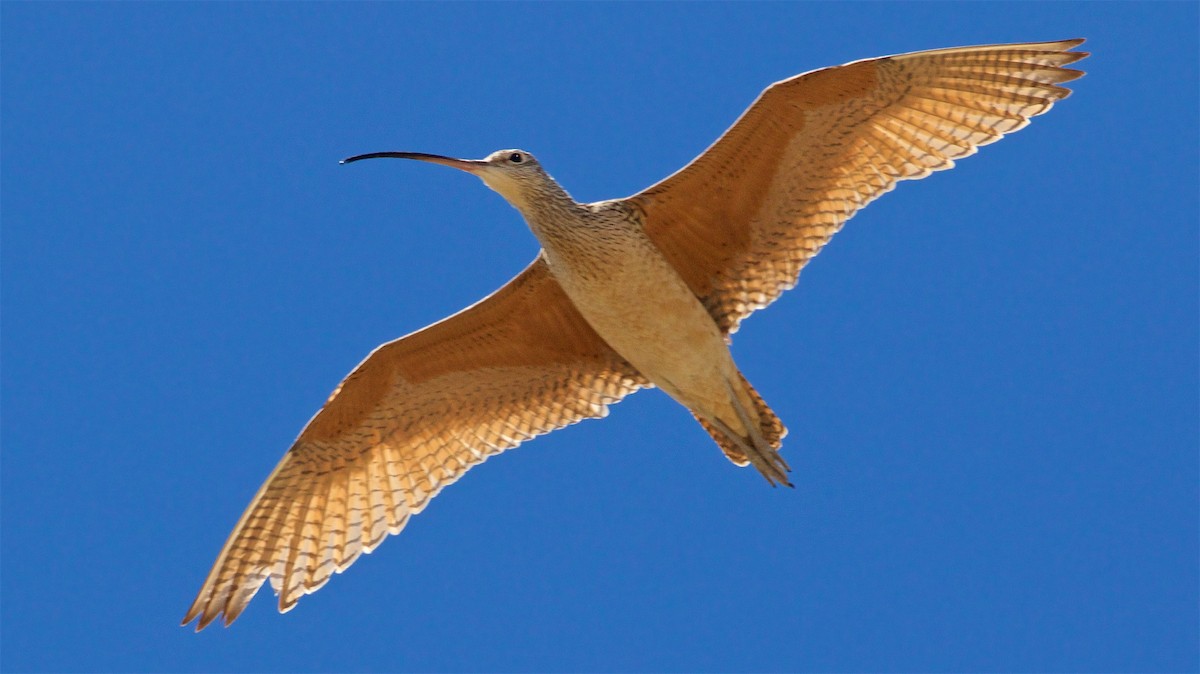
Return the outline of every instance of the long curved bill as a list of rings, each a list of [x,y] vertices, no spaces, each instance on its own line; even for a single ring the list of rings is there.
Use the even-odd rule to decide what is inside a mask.
[[[341,165],[365,159],[380,158],[388,158],[409,159],[444,165],[471,173],[475,173],[481,168],[488,165],[485,161],[477,160],[466,160],[432,154],[412,152],[377,152],[353,156],[342,160]]]

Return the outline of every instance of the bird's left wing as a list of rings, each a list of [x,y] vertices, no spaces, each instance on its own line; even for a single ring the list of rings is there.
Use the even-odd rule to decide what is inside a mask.
[[[608,406],[645,384],[640,375],[601,340],[572,305],[540,256],[521,274],[484,300],[442,321],[376,349],[337,388],[264,483],[233,530],[182,624],[199,617],[198,631],[223,614],[226,626],[236,619],[265,580],[278,592],[280,612],[290,610],[301,596],[315,591],[390,534],[395,534],[441,490],[474,465],[525,440],[587,418],[605,416]]]
[[[723,136],[684,169],[625,201],[643,215],[646,232],[709,310],[724,332],[733,333],[745,315],[766,306],[795,284],[800,270],[859,209],[903,181],[922,178],[1022,127],[1070,93],[1062,84],[1084,74],[1064,67],[1088,55],[1070,50],[1084,41],[1076,40],[953,48],[865,60],[799,75],[768,87]]]

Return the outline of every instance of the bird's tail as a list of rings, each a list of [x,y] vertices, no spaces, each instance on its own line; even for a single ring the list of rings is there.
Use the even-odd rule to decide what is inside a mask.
[[[741,426],[750,432],[744,434],[736,432],[726,423],[715,417],[708,420],[697,415],[697,419],[731,461],[740,467],[752,463],[773,487],[778,483],[793,486],[785,474],[791,470],[778,451],[787,432],[782,422],[740,372],[741,395],[731,387],[731,400]],[[747,409],[747,401],[753,409]]]

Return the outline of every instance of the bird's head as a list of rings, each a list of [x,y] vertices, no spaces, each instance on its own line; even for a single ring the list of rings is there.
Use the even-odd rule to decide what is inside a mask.
[[[453,167],[477,176],[489,187],[500,194],[518,209],[523,209],[533,195],[554,184],[533,155],[517,148],[496,151],[481,160],[466,160],[431,154],[408,152],[380,152],[358,155],[342,160],[343,164],[370,158],[396,158],[418,160]]]

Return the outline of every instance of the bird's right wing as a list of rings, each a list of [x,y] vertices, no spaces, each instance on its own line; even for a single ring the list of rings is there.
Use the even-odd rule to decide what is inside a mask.
[[[765,306],[794,285],[801,269],[860,208],[893,188],[898,181],[922,178],[1024,126],[1071,92],[1061,85],[1084,74],[1064,67],[1088,55],[1070,50],[1084,41],[1078,40],[953,48],[871,59],[803,74],[771,85],[712,146],[683,169],[626,201],[643,215],[646,232],[702,301],[725,333],[735,332],[742,318]]]
[[[432,497],[474,465],[525,440],[587,418],[605,416],[608,406],[646,384],[640,375],[601,340],[572,305],[540,256],[522,273],[484,300],[442,321],[376,349],[337,388],[264,483],[233,530],[182,624],[199,617],[198,631],[222,614],[228,626],[267,579],[279,595],[279,611],[288,611],[302,595],[313,592],[390,534],[399,533],[411,515],[421,512]]]

